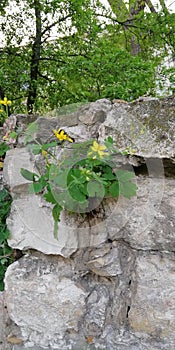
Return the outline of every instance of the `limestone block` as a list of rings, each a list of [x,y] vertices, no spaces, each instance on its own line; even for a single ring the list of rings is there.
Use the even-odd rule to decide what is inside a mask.
[[[151,249],[175,251],[175,210],[174,212],[175,204],[175,180],[170,178],[162,179],[139,177],[137,180],[138,191],[136,196],[129,200],[122,198],[111,208],[111,214],[109,213],[105,222],[108,232],[109,238],[114,239],[123,239],[129,243],[133,248],[138,249],[147,250]]]
[[[99,129],[100,139],[102,140],[107,136],[112,135],[119,149],[122,149],[128,147],[135,150],[135,153],[140,156],[147,158],[173,158],[175,153],[174,148],[174,131],[175,127],[174,114],[174,97],[171,98],[162,100],[156,99],[143,99],[143,101],[136,101],[132,103],[124,104],[114,104],[112,109],[108,112],[107,117]]]
[[[78,124],[77,120],[77,116],[69,115],[67,119],[66,116],[64,116],[57,118],[53,118],[49,119],[41,117],[37,119],[36,124],[36,131],[33,138],[42,143],[42,144],[48,142],[55,140],[55,137],[52,131],[54,129],[64,128],[64,130],[80,142],[82,137],[85,139],[90,138],[90,134],[87,131],[86,127],[83,125],[76,125]],[[66,120],[70,121],[66,123]]]
[[[114,276],[112,277],[123,274],[122,257],[122,255],[125,251],[125,255],[127,255],[127,258],[125,258],[125,266],[127,263],[127,261],[131,259],[131,251],[122,245],[116,243],[118,242],[114,242],[111,244],[112,243],[107,243],[100,246],[95,249],[95,248],[90,251],[89,261],[87,263],[88,268],[96,274],[102,276]]]
[[[88,105],[81,108],[80,109],[78,112],[78,120],[86,125],[91,125],[97,123],[103,123],[106,118],[108,112],[112,109],[112,105],[109,99],[100,99],[99,101],[93,102]]]
[[[40,195],[26,195],[22,197],[14,199],[11,209],[11,213],[7,220],[8,227],[11,233],[9,244],[13,248],[25,250],[30,248],[38,250],[46,254],[60,254],[64,256],[69,256],[79,248],[96,247],[105,242],[107,238],[113,240],[124,239],[132,248],[146,250],[154,249],[175,251],[175,237],[174,233],[175,223],[175,215],[174,211],[175,203],[175,179],[159,179],[140,177],[137,182],[138,188],[137,196],[130,199],[121,198],[117,201],[104,206],[105,210],[105,216],[90,222],[86,221],[83,217],[62,212],[58,230],[58,240],[54,239],[53,232],[54,223],[52,216],[52,209],[50,205],[44,201]],[[109,274],[110,262],[113,257],[110,252],[106,257],[106,262],[102,261],[103,266],[101,265],[100,258],[92,257],[92,262],[88,264],[97,274],[97,269],[100,274]],[[116,265],[110,274],[114,275],[119,273],[120,267]],[[115,260],[118,261],[117,254]]]
[[[133,272],[133,288],[131,302],[131,308],[129,314],[129,320],[132,331],[150,335],[162,339],[175,339],[175,316],[174,312],[175,306],[175,261],[173,255],[169,254],[163,256],[153,253],[148,255],[138,257],[136,261],[136,269],[134,274]]]
[[[66,257],[70,255],[77,250],[78,244],[77,238],[76,227],[66,225],[64,220],[60,222],[58,232],[58,240],[54,238],[53,229],[54,231],[54,224],[51,207],[47,206],[46,202],[42,200],[41,196],[39,196],[35,195],[27,195],[24,197],[15,199],[12,204],[11,211],[10,215],[7,220],[7,224],[10,231],[10,237],[8,241],[9,245],[13,248],[23,250],[31,249],[35,249],[40,251],[46,254],[59,254]]]
[[[96,226],[89,227],[88,221],[84,223],[84,218],[79,215],[73,214],[69,214],[63,211],[60,217],[60,221],[58,225],[58,239],[54,239],[54,223],[52,215],[52,207],[39,195],[32,194],[34,195],[27,195],[14,199],[12,203],[10,215],[7,219],[7,225],[10,231],[10,237],[7,243],[13,248],[22,250],[35,249],[46,254],[53,254],[60,255],[67,257],[74,253],[77,249],[97,246],[106,241],[107,237],[107,231],[102,221],[100,226],[97,221]]]
[[[4,181],[8,186],[9,187],[11,192],[20,194],[18,193],[28,192],[28,186],[30,182],[30,181],[26,180],[20,173],[21,167],[25,168],[30,171],[37,173],[36,169],[34,168],[34,164],[31,160],[31,157],[29,151],[25,148],[16,148],[8,151],[5,158],[3,171]]]
[[[86,291],[77,283],[70,279],[71,273],[71,267],[70,263],[66,265],[65,259],[51,257],[48,259],[38,256],[26,256],[9,266],[5,276],[6,296],[6,300],[10,317],[21,329],[23,339],[27,348],[34,346],[38,346],[55,349],[61,349],[65,342],[64,338],[66,334],[73,334],[78,332],[79,323],[81,322],[81,318],[85,311],[85,299],[87,295]]]
[[[105,323],[107,309],[109,302],[109,296],[110,298],[109,290],[106,286],[102,286],[98,285],[100,286],[96,286],[88,296],[87,301],[87,307],[88,311],[85,315],[85,320],[84,322],[85,326],[84,330],[85,334],[90,334],[92,337],[95,333],[96,336],[101,334]]]

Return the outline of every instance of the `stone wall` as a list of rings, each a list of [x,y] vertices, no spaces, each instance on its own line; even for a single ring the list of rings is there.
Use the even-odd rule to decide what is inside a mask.
[[[44,201],[41,195],[28,195],[28,181],[21,177],[20,172],[21,167],[37,171],[40,159],[33,157],[25,146],[23,136],[19,138],[18,147],[7,152],[4,168],[4,180],[14,198],[8,223],[11,234],[9,244],[12,248],[22,250],[24,256],[8,267],[5,279],[5,291],[4,302],[8,311],[5,315],[2,349],[19,349],[102,350],[174,350],[175,346],[175,188],[174,152],[175,108],[175,97],[162,100],[154,99],[141,99],[132,103],[122,103],[118,101],[100,100],[82,107],[76,112],[69,115],[37,119],[38,128],[35,137],[42,142],[50,141],[53,128],[63,127],[79,141],[97,137],[101,141],[108,135],[112,136],[118,148],[122,149],[127,147],[135,154],[125,159],[116,159],[120,164],[125,162],[136,174],[135,180],[138,187],[137,196],[129,200],[121,198],[116,202],[104,203],[103,210],[89,220],[75,215],[62,213],[59,228],[58,241],[53,236],[53,221],[49,204]]]

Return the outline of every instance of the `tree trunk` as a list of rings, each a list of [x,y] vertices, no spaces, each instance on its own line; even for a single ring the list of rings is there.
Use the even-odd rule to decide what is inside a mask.
[[[35,16],[36,33],[34,42],[32,48],[32,52],[30,70],[30,82],[28,91],[27,106],[28,113],[31,114],[33,113],[33,110],[36,99],[37,93],[37,83],[39,67],[40,60],[41,42],[42,31],[41,12],[41,5],[39,0],[34,0]]]

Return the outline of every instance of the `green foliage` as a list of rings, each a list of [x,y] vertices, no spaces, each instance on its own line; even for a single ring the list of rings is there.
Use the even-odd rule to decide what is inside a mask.
[[[59,97],[59,103],[62,105],[66,103],[70,103],[82,101],[94,101],[100,98],[121,99],[130,101],[149,92],[154,94],[155,84],[155,61],[149,59],[145,60],[141,57],[132,55],[125,50],[118,47],[117,38],[104,36],[100,39],[96,40],[89,50],[85,55],[74,57],[67,57],[68,64],[61,67],[57,74],[58,76],[56,82],[50,87],[48,92],[52,89],[56,91]],[[62,53],[66,55],[69,46],[67,45],[63,47]]]
[[[10,148],[5,142],[1,142],[0,145],[0,157],[3,157]]]
[[[3,283],[5,273],[8,266],[13,262],[12,249],[8,246],[7,239],[8,239],[10,234],[6,224],[6,219],[9,213],[11,205],[12,200],[8,192],[4,189],[3,188],[0,192],[0,290],[1,292],[4,288],[4,281]]]
[[[42,193],[46,201],[53,205],[52,213],[54,220],[54,235],[57,239],[58,225],[61,211],[65,209],[73,213],[88,213],[97,208],[104,198],[118,197],[121,195],[127,198],[131,198],[132,196],[136,195],[137,187],[133,181],[134,173],[120,169],[116,169],[116,165],[112,157],[120,152],[114,146],[112,137],[108,137],[101,146],[97,141],[90,141],[82,143],[71,144],[71,147],[67,153],[66,142],[61,145],[63,153],[59,160],[54,156],[58,151],[58,146],[53,143],[41,145],[35,143],[33,148],[34,154],[42,154],[46,162],[46,168],[42,174],[38,175],[26,169],[21,168],[21,175],[28,180],[32,182],[29,189],[30,193]]]
[[[110,0],[113,12],[106,9],[99,1],[79,0],[71,2],[67,0],[61,1],[49,1],[43,0],[34,2],[30,0],[18,0],[15,5],[20,7],[17,16],[10,12],[7,20],[5,11],[2,12],[1,30],[5,38],[5,46],[1,48],[0,63],[1,67],[0,74],[0,81],[3,81],[3,90],[13,102],[10,112],[26,112],[26,104],[31,92],[31,87],[36,88],[36,96],[32,97],[35,111],[44,112],[65,105],[95,100],[99,98],[122,99],[130,101],[144,94],[155,94],[156,67],[161,64],[161,60],[171,51],[174,56],[174,34],[175,27],[174,14],[163,9],[150,12],[146,12],[141,8],[137,11],[138,2],[134,0],[128,8],[124,2]],[[35,33],[29,23],[37,24],[41,20],[40,33]],[[32,67],[35,68],[37,63],[36,76],[32,76]],[[50,40],[52,29],[57,39]],[[137,54],[133,53],[133,45],[137,47]],[[4,6],[8,3],[4,1]],[[172,91],[174,86],[172,81]]]

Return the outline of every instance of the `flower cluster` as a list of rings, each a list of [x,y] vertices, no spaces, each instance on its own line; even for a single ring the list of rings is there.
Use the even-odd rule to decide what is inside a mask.
[[[4,99],[2,100],[0,100],[0,104],[6,106],[11,105],[12,102],[11,101],[6,98],[8,97],[4,97]]]
[[[102,157],[109,156],[109,153],[107,152],[103,152],[108,148],[104,145],[101,145],[96,142],[97,141],[94,141],[92,146],[90,147],[91,151],[89,152],[88,153],[88,157],[91,157],[92,155],[92,159],[97,159],[97,157],[104,158]]]
[[[0,105],[4,106],[4,109],[0,108],[0,114],[1,112],[0,121],[1,126],[6,118],[7,120],[9,113],[9,105],[11,105],[11,101],[6,98],[8,97],[4,97],[4,99],[2,100],[0,100]]]

